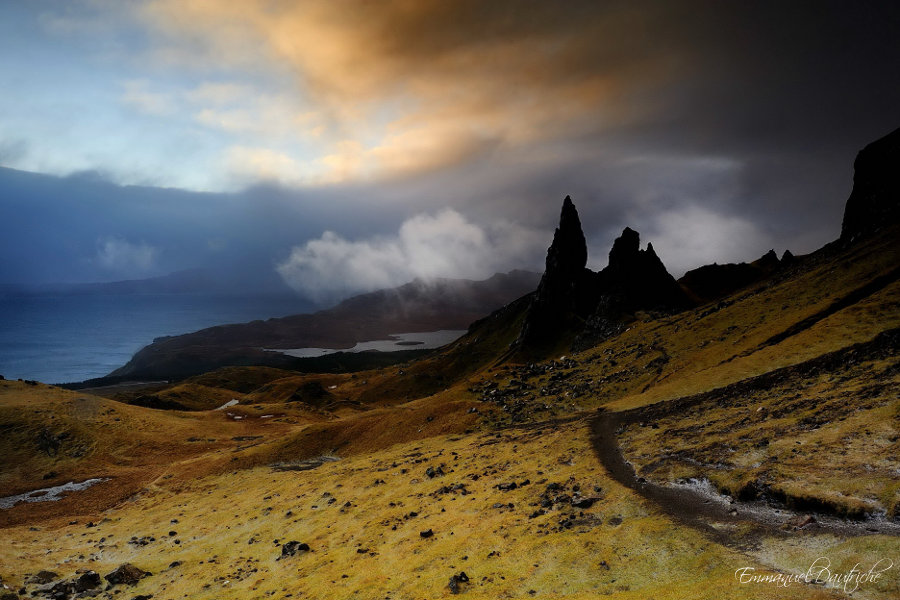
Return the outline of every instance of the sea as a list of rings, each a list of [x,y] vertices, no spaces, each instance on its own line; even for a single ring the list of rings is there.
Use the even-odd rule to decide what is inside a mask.
[[[160,336],[177,335],[216,325],[244,322],[310,312],[316,309],[304,300],[289,295],[261,296],[214,294],[48,294],[0,294],[0,374],[9,379],[25,379],[51,383],[71,383],[104,376],[128,362],[134,353]]]

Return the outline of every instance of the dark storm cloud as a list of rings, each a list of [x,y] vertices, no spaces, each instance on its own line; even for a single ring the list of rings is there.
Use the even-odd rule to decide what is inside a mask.
[[[360,204],[356,199],[326,192],[313,198],[294,191],[262,186],[234,194],[193,193],[182,190],[114,185],[97,176],[84,174],[63,178],[28,173],[0,168],[0,220],[4,225],[4,235],[0,237],[0,283],[33,283],[107,281],[159,275],[185,269],[200,268],[211,269],[244,291],[268,292],[279,288],[274,266],[288,255],[293,244],[318,234],[325,228],[339,228],[348,221],[345,212]],[[389,228],[399,218],[396,211],[384,210],[346,228],[350,236]]]
[[[4,217],[24,228],[3,244],[22,258],[18,265],[3,265],[0,281],[40,272],[42,278],[114,276],[101,263],[108,245],[108,264],[141,265],[161,271],[206,264],[241,264],[240,273],[279,271],[301,289],[309,272],[348,278],[360,268],[391,274],[384,281],[418,272],[397,267],[414,262],[415,241],[435,223],[445,223],[461,236],[447,242],[471,263],[475,251],[496,268],[539,268],[564,196],[571,193],[583,218],[594,268],[603,267],[612,240],[626,224],[640,230],[675,274],[703,263],[754,259],[771,247],[805,253],[838,236],[843,205],[851,188],[853,159],[859,148],[899,126],[900,5],[889,2],[378,2],[274,2],[200,3],[160,0],[145,7],[144,19],[166,34],[162,41],[170,58],[185,50],[185,60],[245,68],[251,59],[289,65],[309,104],[300,107],[334,145],[316,164],[331,169],[317,188],[256,187],[237,194],[206,195],[78,181],[35,192],[47,183],[25,182],[17,191],[42,199],[27,206],[3,202]],[[245,154],[259,166],[292,165],[292,158],[263,151]],[[436,276],[468,276],[464,267],[433,263]],[[342,280],[330,288],[351,291],[356,283]],[[363,261],[366,253],[382,256],[378,264]]]

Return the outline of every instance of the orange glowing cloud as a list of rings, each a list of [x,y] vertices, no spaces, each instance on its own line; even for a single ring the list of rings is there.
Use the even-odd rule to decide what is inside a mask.
[[[643,15],[620,6],[599,10],[593,3],[569,4],[561,11],[549,3],[498,3],[403,0],[394,1],[290,2],[259,0],[226,3],[203,0],[156,0],[145,8],[144,17],[166,35],[159,54],[168,60],[201,61],[247,70],[262,62],[280,64],[294,74],[297,93],[294,111],[304,119],[297,136],[317,137],[318,158],[299,158],[320,181],[393,176],[446,166],[481,155],[500,145],[527,144],[617,126],[634,117],[640,106],[625,101],[632,89],[675,72],[675,57],[648,56],[642,40],[631,44],[627,38],[643,27]],[[198,113],[208,122],[231,126],[241,123],[220,104]],[[273,112],[282,128],[293,126],[291,117]],[[217,100],[231,88],[211,89]]]

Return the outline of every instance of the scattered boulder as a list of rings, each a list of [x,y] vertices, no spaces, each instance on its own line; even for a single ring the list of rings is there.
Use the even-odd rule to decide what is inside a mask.
[[[297,541],[290,541],[282,545],[281,559],[282,558],[295,555],[299,552],[309,552],[310,548],[308,544]]]
[[[590,508],[594,503],[600,499],[596,497],[586,497],[576,496],[571,499],[572,506],[579,508]]]
[[[451,576],[448,584],[448,588],[452,594],[459,594],[462,590],[460,584],[468,583],[470,580],[467,574],[463,571],[459,572],[461,573]]]
[[[444,476],[445,474],[441,465],[436,468],[430,466],[426,469],[425,474],[428,478],[432,478],[440,476]]]
[[[53,600],[67,600],[74,591],[74,585],[72,582],[60,581],[51,585],[37,590],[38,594],[45,596]]]
[[[102,582],[100,575],[94,571],[88,571],[77,578],[74,583],[74,588],[76,592],[83,592],[94,589],[100,586]]]
[[[113,586],[122,584],[133,585],[140,581],[144,577],[150,576],[150,573],[146,572],[130,563],[126,563],[121,565],[113,571],[103,577]]]
[[[57,573],[45,570],[41,570],[36,574],[31,576],[26,579],[26,583],[30,584],[43,585],[56,580],[60,577]]]
[[[420,532],[420,537],[423,538],[429,538],[433,536],[434,534],[432,529],[428,529]]]

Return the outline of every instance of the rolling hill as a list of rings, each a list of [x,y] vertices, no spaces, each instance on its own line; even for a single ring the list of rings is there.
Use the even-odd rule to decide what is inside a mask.
[[[343,373],[304,373],[261,365],[234,365],[194,374],[173,384],[75,391],[20,381],[0,382],[0,450],[6,458],[0,476],[1,581],[14,596],[177,598],[438,598],[459,594],[474,598],[896,598],[900,592],[896,559],[900,554],[900,398],[900,199],[899,130],[861,151],[841,238],[810,254],[720,271],[712,268],[677,283],[666,271],[663,260],[629,228],[613,243],[608,267],[596,273],[585,269],[584,240],[574,202],[565,200],[542,279],[518,299],[471,323],[466,335],[433,354],[387,367]],[[60,485],[89,482],[51,502],[36,502]],[[190,338],[198,342],[233,333],[223,328]],[[288,321],[264,325],[276,332]]]

